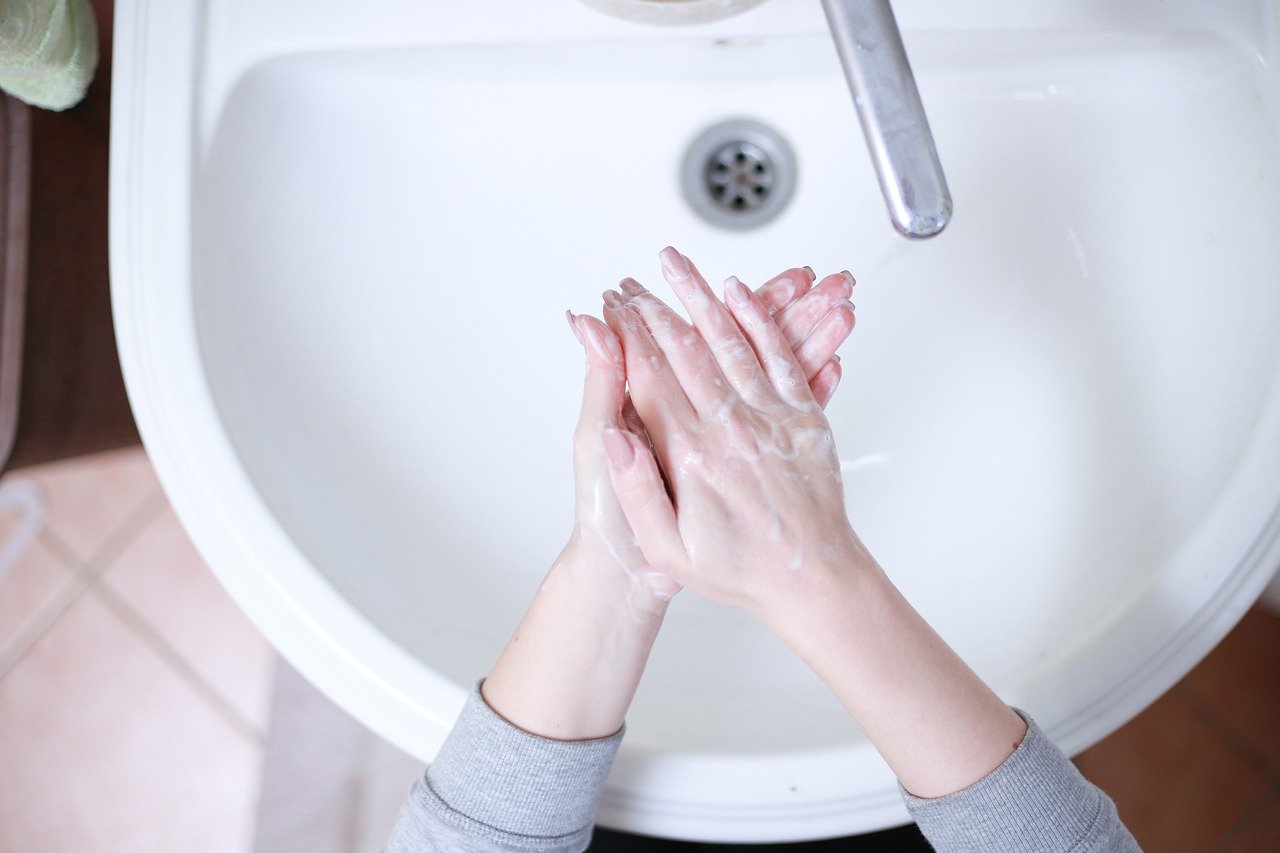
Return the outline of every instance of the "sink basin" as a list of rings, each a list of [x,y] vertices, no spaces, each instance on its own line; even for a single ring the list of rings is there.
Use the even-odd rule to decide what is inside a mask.
[[[581,386],[581,351],[563,326],[563,310],[598,311],[598,293],[629,273],[658,286],[656,250],[673,242],[712,275],[755,281],[792,264],[855,271],[859,326],[843,351],[846,378],[831,408],[854,526],[910,600],[1007,701],[1028,710],[1066,751],[1081,751],[1133,717],[1194,666],[1236,622],[1280,563],[1280,162],[1274,57],[1265,50],[1280,32],[1266,2],[1085,9],[1070,3],[899,3],[900,20],[957,207],[949,231],[928,243],[906,243],[890,227],[817,2],[776,0],[715,24],[663,29],[612,19],[578,3],[546,4],[535,17],[517,0],[448,4],[372,1],[354,23],[341,5],[125,0],[117,4],[112,180],[113,299],[125,378],[145,442],[171,500],[211,568],[282,655],[357,719],[426,762],[435,754],[472,683],[490,667],[571,527],[570,436]],[[641,687],[598,817],[603,825],[652,835],[726,841],[806,839],[874,830],[907,820],[890,771],[816,677],[743,613],[677,596]],[[678,180],[684,149],[708,125],[735,116],[762,122],[785,136],[799,164],[795,196],[779,219],[752,231],[717,230],[686,207]]]

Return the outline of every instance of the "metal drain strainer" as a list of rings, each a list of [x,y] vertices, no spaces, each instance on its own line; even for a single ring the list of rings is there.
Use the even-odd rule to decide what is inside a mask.
[[[683,195],[694,211],[711,224],[730,229],[746,229],[764,225],[782,212],[794,192],[796,181],[796,161],[790,147],[779,133],[758,122],[742,118],[720,122],[701,133],[689,147],[682,164],[681,179]]]

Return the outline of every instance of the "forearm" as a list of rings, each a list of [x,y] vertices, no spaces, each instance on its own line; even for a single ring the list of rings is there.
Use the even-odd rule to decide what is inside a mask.
[[[566,548],[546,576],[516,632],[478,692],[472,695],[435,761],[411,791],[388,845],[389,851],[522,850],[562,853],[584,849],[591,838],[591,818],[620,741],[619,731],[666,609],[664,600],[639,589],[615,561],[592,558],[576,536],[574,545]]]
[[[1014,752],[1026,732],[1026,725],[940,638],[869,558],[821,572],[790,590],[760,616],[819,675],[850,712],[909,792],[920,797],[936,797],[957,791],[985,776]]]
[[[634,584],[617,565],[571,545],[565,549],[547,574],[524,617],[481,689],[485,700],[498,714],[522,729],[551,739],[574,740],[604,737],[620,730],[666,610],[666,603]]]

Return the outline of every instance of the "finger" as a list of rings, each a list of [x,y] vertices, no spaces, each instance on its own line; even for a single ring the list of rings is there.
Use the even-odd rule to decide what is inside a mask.
[[[767,381],[764,377],[753,351],[738,324],[723,304],[712,291],[701,274],[687,258],[671,247],[666,247],[660,255],[664,277],[688,311],[691,319],[710,348],[715,359],[733,389],[750,405],[764,404]]]
[[[777,321],[785,339],[790,343],[793,349],[808,337],[816,326],[837,304],[850,298],[853,287],[853,278],[849,273],[844,272],[824,277],[819,283],[776,316]]]
[[[639,437],[641,441],[650,453],[657,457],[659,453],[654,446],[648,430],[636,410],[633,402],[628,394],[624,399],[621,416],[622,428]]]
[[[585,315],[575,316],[566,311],[570,324],[585,351],[587,362],[583,401],[578,425],[579,431],[597,432],[603,427],[618,424],[625,394],[625,375],[621,345],[612,331],[597,318]]]
[[[762,368],[776,396],[794,407],[814,407],[816,403],[804,373],[790,347],[783,338],[780,329],[753,293],[735,277],[730,277],[725,284],[725,302],[750,342],[757,362]]]
[[[602,434],[614,491],[645,558],[655,568],[660,570],[679,569],[688,558],[680,536],[675,511],[653,455],[649,453],[642,440],[632,433],[615,429],[605,429]]]
[[[716,412],[732,397],[732,392],[715,359],[701,335],[667,304],[632,279],[625,279],[621,285],[623,292],[630,295],[628,303],[639,312],[658,346],[662,349],[672,370],[695,409],[704,414]]]
[[[633,402],[643,421],[649,424],[652,417],[668,424],[672,418],[693,418],[694,410],[680,382],[674,374],[666,358],[638,313],[615,291],[610,290],[603,294],[605,306],[605,320],[622,344],[626,374]]]
[[[847,338],[856,324],[854,305],[846,300],[839,303],[821,320],[809,335],[794,351],[798,362],[807,377],[812,377],[834,354],[836,350]]]
[[[810,290],[815,277],[810,267],[787,269],[755,290],[756,294],[772,315],[778,313]]]
[[[828,361],[818,370],[809,383],[815,399],[820,406],[825,408],[833,396],[842,376],[842,368],[839,362],[833,359]]]
[[[629,395],[624,400],[621,415],[621,423],[624,428],[638,435],[645,435],[647,431],[635,408],[634,404]]]

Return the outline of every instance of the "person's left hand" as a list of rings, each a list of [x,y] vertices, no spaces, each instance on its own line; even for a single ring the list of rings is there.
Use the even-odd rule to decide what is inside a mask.
[[[681,587],[648,564],[615,496],[603,440],[607,430],[626,428],[641,443],[648,437],[626,395],[627,382],[622,347],[614,332],[597,318],[568,315],[569,323],[586,350],[587,370],[583,402],[574,442],[576,518],[572,537],[546,575],[513,636],[483,684],[480,695],[493,710],[515,726],[549,739],[578,740],[606,737],[620,730],[670,599]],[[757,291],[760,301],[790,325],[797,353],[807,353],[807,371],[820,398],[829,398],[841,369],[830,357],[853,325],[851,309],[847,302],[851,280],[837,275],[812,288],[813,273],[797,269],[787,271]]]

